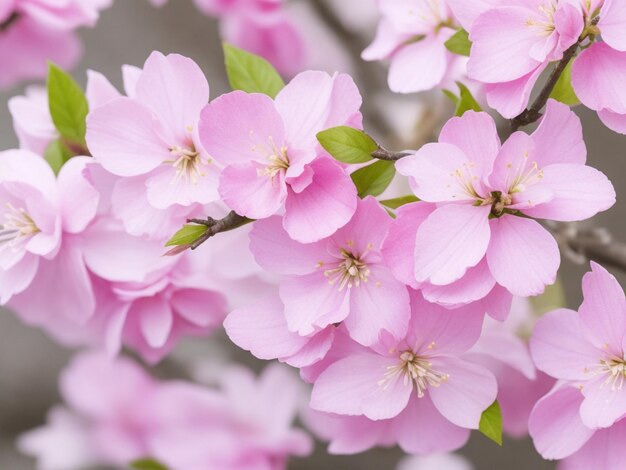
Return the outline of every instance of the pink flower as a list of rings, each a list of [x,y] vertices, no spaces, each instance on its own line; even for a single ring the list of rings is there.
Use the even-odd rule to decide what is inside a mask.
[[[94,158],[109,172],[122,177],[116,185],[112,197],[118,213],[132,233],[153,235],[159,227],[171,225],[173,230],[180,220],[174,220],[174,213],[183,218],[200,205],[217,200],[217,178],[219,170],[200,144],[197,135],[200,111],[209,99],[209,86],[199,67],[190,59],[177,55],[164,56],[155,51],[148,59],[133,88],[127,79],[130,97],[120,97],[92,110],[87,118],[87,143]],[[151,229],[131,227],[139,219]]]
[[[382,439],[388,443],[397,442],[406,452],[419,453],[451,450],[461,446],[466,440],[470,429],[477,429],[482,412],[495,400],[497,388],[495,379],[491,373],[482,367],[466,361],[461,357],[479,338],[483,313],[475,308],[451,311],[424,301],[415,290],[412,296],[412,317],[406,338],[400,341],[383,335],[380,342],[372,347],[350,351],[328,366],[315,380],[310,405],[315,410],[352,417],[338,427],[351,422],[363,430],[362,439],[377,428],[386,427],[384,434],[370,440],[369,447],[376,444]],[[355,446],[346,442],[337,445],[331,451],[363,451],[364,445]],[[344,429],[331,437],[341,442],[345,439],[351,440],[350,433]]]
[[[468,65],[468,74],[470,78],[488,84],[486,88],[488,104],[507,118],[515,117],[527,106],[531,91],[542,72],[550,62],[560,60],[567,49],[576,43],[584,28],[584,20],[576,0],[533,0],[511,1],[513,0],[471,2],[471,6],[453,0],[451,5],[469,31],[472,48]]]
[[[361,97],[352,79],[344,74],[330,76],[322,72],[306,72],[297,76],[279,93],[274,101],[265,95],[235,91],[216,99],[203,110],[200,125],[201,140],[208,153],[225,167],[220,178],[219,191],[223,201],[240,215],[255,219],[268,218],[285,206],[284,226],[290,237],[304,243],[313,242],[329,236],[348,222],[356,207],[356,193],[353,183],[340,164],[327,157],[316,139],[316,134],[325,129],[341,125],[360,126],[361,118],[359,111]]]
[[[90,316],[95,306],[90,280],[78,247],[79,237],[95,216],[99,195],[84,174],[87,157],[76,157],[64,166],[57,178],[43,158],[24,150],[11,150],[0,153],[0,215],[2,222],[0,234],[0,300],[3,304],[10,303],[25,321],[39,324],[50,320],[47,316],[51,311],[77,321],[83,321]],[[59,295],[59,291],[66,288],[73,291],[74,295]],[[37,308],[38,302],[43,302],[44,309]],[[63,277],[59,279],[59,272],[64,272]],[[52,297],[45,294],[54,291]]]
[[[374,41],[362,54],[363,59],[373,61],[391,58],[391,65],[388,79],[390,89],[395,92],[408,93],[428,90],[440,86],[451,74],[455,74],[456,63],[463,62],[463,58],[448,51],[444,43],[455,33],[457,28],[455,20],[445,0],[434,2],[430,0],[378,0],[378,7],[382,15]]]
[[[622,2],[614,0],[596,0],[587,8],[587,2],[583,2],[583,12],[588,25],[594,18],[594,13],[599,8],[599,21],[597,25],[588,27],[595,36],[601,36],[601,41],[597,41],[580,53],[572,67],[572,84],[578,97],[585,106],[597,111],[600,118],[606,126],[617,132],[626,134],[626,94],[620,84],[626,77],[626,42],[624,38],[624,30],[626,26],[626,9]]]
[[[428,283],[439,288],[445,303],[461,303],[476,299],[478,292],[484,297],[496,283],[518,297],[541,294],[546,285],[554,282],[560,262],[558,247],[554,239],[534,218],[567,221],[583,220],[611,207],[615,201],[615,191],[605,175],[585,165],[586,152],[579,120],[569,108],[552,100],[538,129],[531,136],[517,131],[501,147],[493,119],[484,113],[467,112],[463,117],[450,120],[443,128],[438,143],[426,145],[413,156],[400,160],[397,164],[398,171],[410,177],[413,190],[420,200],[438,205],[418,227],[415,241],[414,278],[418,283]]]
[[[620,470],[626,458],[626,451],[623,444],[626,438],[626,420],[622,420],[609,428],[596,431],[594,434],[580,450],[571,456],[564,459],[558,466],[558,470],[587,470],[591,468],[596,468],[606,470]]]
[[[79,59],[81,52],[80,42],[73,30],[85,26],[94,26],[99,16],[99,11],[112,5],[110,0],[69,0],[61,2],[50,0],[5,0],[0,7],[0,61],[3,65],[0,75],[0,88],[7,88],[22,80],[42,78],[47,74],[47,61],[51,60],[65,68],[72,68]]]
[[[380,332],[385,331],[400,339],[405,335],[410,314],[409,299],[406,287],[392,276],[380,253],[382,243],[392,220],[374,198],[368,197],[359,203],[352,219],[332,236],[311,244],[301,244],[290,239],[279,216],[256,222],[251,234],[251,250],[261,268],[286,277],[280,284],[280,296],[285,305],[285,318],[290,331],[306,336],[334,324],[344,322],[351,336],[360,343],[370,345],[378,341]]]
[[[582,285],[584,300],[579,309],[578,313],[567,309],[556,310],[546,315],[537,322],[531,341],[531,352],[538,368],[560,381],[552,391],[538,402],[532,413],[529,425],[531,435],[539,452],[546,458],[559,459],[575,454],[599,429],[613,428],[626,415],[626,354],[623,344],[623,338],[626,331],[626,300],[622,289],[616,279],[600,266],[592,262],[592,271],[584,276]]]

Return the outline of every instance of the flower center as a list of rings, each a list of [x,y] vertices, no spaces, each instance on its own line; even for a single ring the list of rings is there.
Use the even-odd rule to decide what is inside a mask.
[[[458,190],[464,195],[469,197],[472,199],[482,200],[481,196],[477,192],[474,185],[480,178],[475,174],[474,169],[475,165],[474,162],[464,162],[462,166],[458,168],[450,175],[458,186]],[[454,193],[451,197],[455,198],[457,197]]]
[[[272,150],[274,151],[267,156],[269,163],[264,169],[259,169],[258,172],[259,176],[267,176],[273,179],[276,175],[282,171],[286,171],[289,167],[289,161],[286,147],[282,147],[278,150],[274,149]]]
[[[626,360],[618,357],[613,357],[613,358],[601,360],[599,364],[595,364],[592,366],[585,369],[585,373],[589,373],[593,376],[601,375],[606,376],[606,380],[602,383],[602,387],[609,385],[612,391],[617,391],[622,390],[626,377]]]
[[[526,24],[529,27],[535,28],[540,36],[550,36],[555,30],[554,15],[557,9],[558,4],[558,0],[551,0],[538,7],[539,13],[537,16],[527,19]]]
[[[434,387],[438,387],[443,383],[448,381],[450,375],[433,370],[432,364],[427,357],[420,356],[409,350],[401,353],[399,357],[400,361],[399,365],[389,366],[382,379],[378,383],[385,391],[398,376],[402,377],[405,386],[413,382],[416,388],[418,398],[422,398],[426,390],[429,386]]]
[[[366,283],[370,274],[370,270],[362,259],[365,254],[358,256],[347,250],[342,248],[340,254],[341,261],[333,268],[325,270],[324,274],[328,279],[330,285],[338,284],[338,290],[341,291],[347,286],[350,290],[353,286],[359,287],[362,282]],[[372,248],[368,244],[368,251]],[[323,263],[317,265],[321,267]]]
[[[175,176],[172,180],[172,184],[177,184],[181,179],[188,183],[198,184],[199,179],[205,175],[202,166],[205,165],[199,154],[192,144],[190,148],[186,148],[178,146],[171,147],[170,152],[173,156],[173,159],[165,161],[164,163],[172,165],[176,170]]]
[[[6,243],[13,247],[19,242],[31,237],[40,232],[40,230],[32,219],[23,208],[16,209],[11,203],[6,203],[7,210],[4,215],[4,223],[0,225],[0,246]]]
[[[504,212],[507,206],[512,205],[512,199],[511,195],[504,193],[500,191],[492,191],[489,198],[485,199],[484,204],[486,205],[491,204],[492,208],[491,210],[491,214],[496,217],[500,217]]]

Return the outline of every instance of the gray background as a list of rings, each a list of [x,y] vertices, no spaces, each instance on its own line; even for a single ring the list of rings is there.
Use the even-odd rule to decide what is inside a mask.
[[[118,0],[117,4],[103,15],[96,29],[82,32],[86,53],[75,75],[79,81],[84,82],[84,70],[90,68],[103,72],[117,85],[121,85],[120,66],[125,63],[141,65],[152,50],[181,53],[195,59],[207,74],[214,96],[227,90],[227,84],[221,61],[221,50],[215,22],[199,14],[189,0],[172,0],[169,6],[161,10],[152,9],[145,0]],[[0,311],[0,470],[27,470],[35,468],[32,461],[15,453],[12,442],[16,435],[43,422],[46,411],[57,401],[56,378],[59,370],[65,365],[70,353],[52,342],[40,331],[23,326],[10,312]],[[584,121],[590,164],[609,175],[616,187],[620,202],[626,190],[622,177],[626,168],[626,138],[606,130],[591,111],[579,110]],[[478,470],[506,469],[510,470],[551,469],[555,466],[538,458],[528,441],[506,441],[502,450],[479,435],[475,435],[463,453],[469,456]],[[313,459],[293,461],[291,469],[392,469],[401,454],[395,450],[375,450],[354,458],[326,456],[321,446]],[[564,260],[561,272],[564,280],[570,306],[575,307],[580,303],[580,279],[586,268]],[[6,102],[12,96],[21,92],[22,87],[0,93],[0,149],[16,146]],[[626,205],[622,203],[594,219],[597,225],[606,226],[620,239],[626,239],[624,224]],[[187,346],[179,356],[201,354],[206,345],[198,343]],[[252,362],[244,353],[232,352],[239,358]],[[383,111],[370,108],[370,112]]]

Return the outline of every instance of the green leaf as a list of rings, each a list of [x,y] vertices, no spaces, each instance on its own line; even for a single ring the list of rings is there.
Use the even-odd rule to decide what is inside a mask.
[[[479,425],[479,431],[487,437],[495,442],[502,447],[502,418],[500,406],[497,400],[484,411],[481,417]]]
[[[164,246],[173,246],[186,245],[190,244],[194,242],[200,238],[207,230],[209,228],[203,225],[189,224],[183,226],[179,231],[178,230]]]
[[[62,139],[57,139],[49,144],[45,151],[44,156],[45,160],[48,162],[55,174],[58,174],[62,167],[73,155],[67,147],[61,140]]]
[[[325,150],[336,159],[341,162],[350,164],[366,162],[373,159],[371,155],[378,147],[377,143],[367,134],[363,131],[346,126],[339,126],[317,133],[317,139]]]
[[[145,459],[140,459],[133,462],[130,465],[131,468],[139,470],[168,470],[167,467],[153,459],[147,458]]]
[[[571,61],[561,75],[549,97],[569,106],[575,106],[581,103],[580,102],[573,88],[571,81],[572,67],[573,61]]]
[[[420,201],[416,196],[412,195],[408,195],[396,198],[385,200],[380,201],[381,204],[387,207],[392,209],[396,209],[404,205]]]
[[[446,48],[450,51],[456,54],[464,56],[469,56],[472,45],[472,42],[470,41],[468,32],[464,29],[460,29],[451,37],[445,43]]]
[[[450,99],[455,106],[458,106],[460,98],[457,96],[451,91],[446,89],[442,89],[443,94]]]
[[[455,116],[461,116],[467,111],[471,110],[479,112],[483,110],[480,105],[473,96],[471,92],[465,85],[460,82],[456,82],[460,90],[460,96],[455,114]]]
[[[269,62],[262,58],[226,43],[223,44],[225,59],[226,70],[231,87],[235,90],[241,90],[250,93],[262,93],[274,98],[285,85],[283,80],[275,69]]]
[[[389,161],[379,160],[379,161],[360,169],[352,173],[351,177],[354,183],[357,188],[359,197],[363,198],[368,195],[377,196],[381,194],[391,183],[395,175],[395,168],[393,162]]]
[[[85,147],[86,119],[89,109],[88,103],[85,94],[71,76],[54,64],[50,62],[49,66],[47,86],[50,113],[54,124],[57,130],[62,137],[68,141],[76,144]]]

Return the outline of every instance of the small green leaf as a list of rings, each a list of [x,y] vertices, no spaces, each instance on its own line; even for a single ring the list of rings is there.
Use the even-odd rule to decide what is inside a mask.
[[[62,137],[68,141],[76,144],[85,147],[86,119],[89,110],[89,106],[85,94],[70,75],[54,64],[50,62],[49,67],[47,86],[50,113],[54,124],[57,130]]]
[[[460,96],[455,114],[455,116],[462,116],[467,111],[471,110],[481,112],[482,110],[480,105],[473,96],[471,92],[465,85],[460,82],[456,82],[460,90]]]
[[[167,467],[153,459],[147,458],[145,459],[140,459],[132,462],[130,465],[131,468],[139,470],[168,470]]]
[[[446,48],[450,51],[456,54],[464,56],[469,56],[472,45],[472,42],[470,41],[468,32],[464,29],[460,29],[451,37],[445,43]]]
[[[65,144],[60,140],[62,139],[57,139],[49,144],[44,153],[44,157],[49,164],[53,170],[55,174],[58,174],[62,167],[72,156],[72,154]]]
[[[357,188],[359,197],[363,198],[368,195],[377,196],[386,190],[392,181],[395,175],[395,168],[393,162],[380,160],[352,173],[351,177],[354,183]]]
[[[396,198],[385,200],[380,201],[381,204],[387,207],[392,209],[396,209],[404,205],[420,201],[416,196],[412,195],[408,195]]]
[[[371,155],[378,147],[377,143],[367,134],[363,131],[346,126],[340,126],[325,130],[317,134],[317,139],[325,150],[336,159],[341,162],[351,164],[366,162],[373,159]]]
[[[500,406],[497,400],[484,411],[481,417],[479,425],[479,431],[487,437],[497,443],[498,445],[502,446],[502,418]]]
[[[454,106],[458,106],[460,98],[457,96],[451,91],[446,89],[442,89],[443,94],[451,100],[454,105]]]
[[[208,227],[201,225],[189,224],[183,226],[179,231],[178,230],[164,246],[170,246],[187,245],[191,244],[197,240],[206,232]]]
[[[575,106],[581,103],[580,102],[573,88],[571,81],[572,67],[573,61],[571,61],[561,75],[549,97],[569,106]]]
[[[226,43],[223,46],[225,57],[226,70],[231,87],[235,90],[241,90],[250,93],[262,93],[274,98],[285,85],[283,80],[273,66],[267,61],[261,57],[250,53]]]

